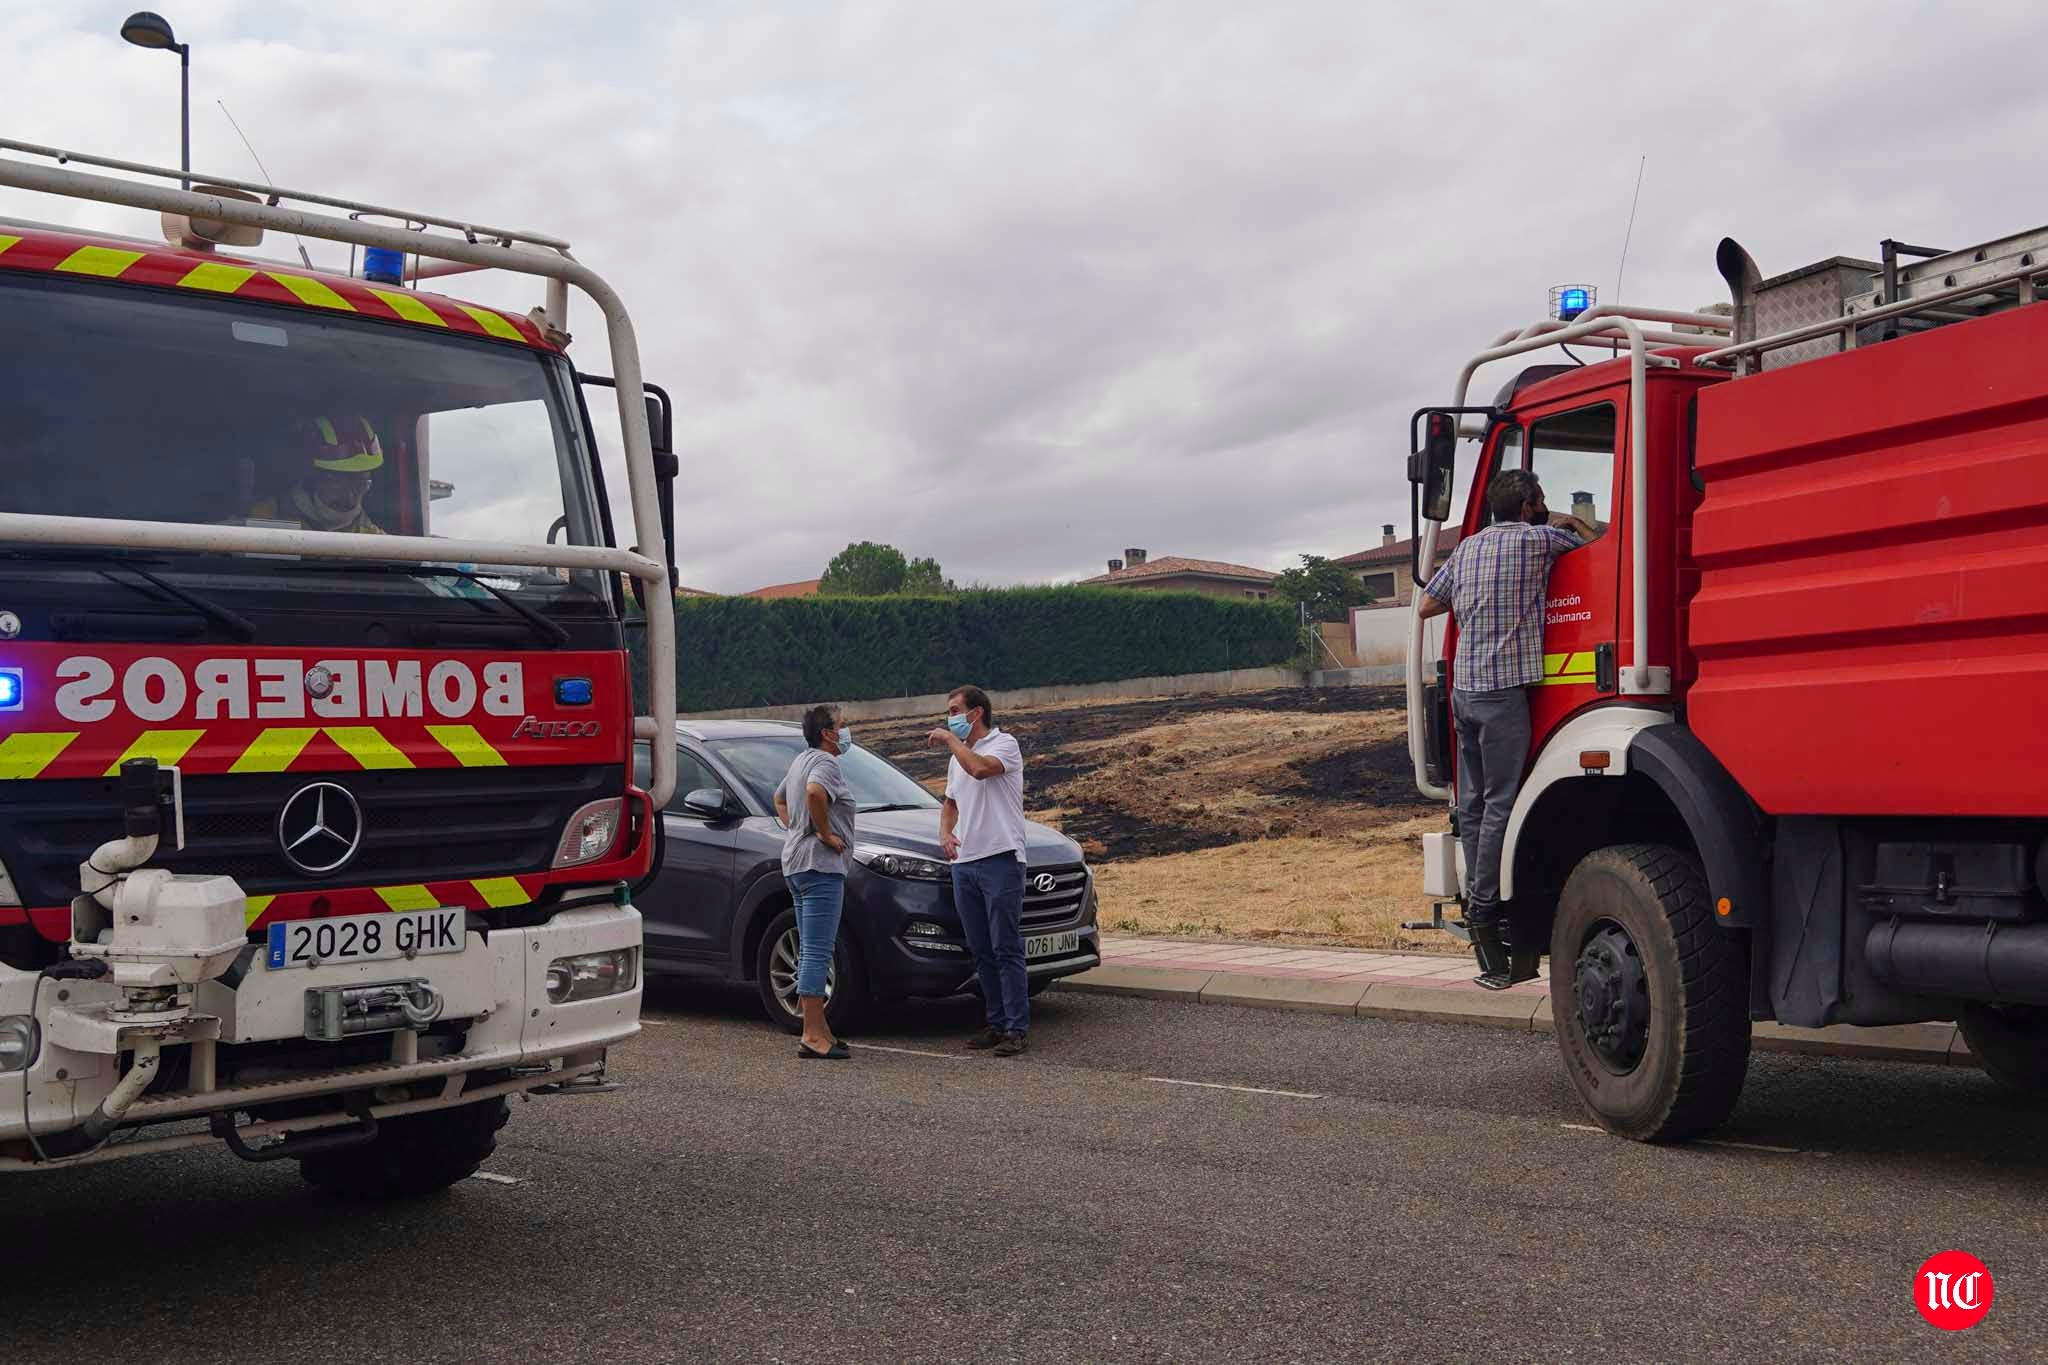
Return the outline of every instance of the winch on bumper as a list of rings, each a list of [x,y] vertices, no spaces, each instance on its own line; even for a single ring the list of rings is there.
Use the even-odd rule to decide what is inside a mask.
[[[223,974],[193,987],[186,1017],[152,1022],[122,1008],[124,993],[108,979],[49,978],[0,966],[0,1169],[44,1166],[27,1134],[53,1138],[79,1129],[146,1060],[153,1073],[117,1114],[121,1128],[222,1114],[256,1116],[235,1131],[241,1140],[303,1134],[462,1105],[602,1073],[606,1047],[637,1032],[641,1000],[640,915],[630,905],[602,902],[559,911],[545,924],[522,928],[465,927],[462,951],[388,960],[272,968],[262,945],[247,945]],[[215,1134],[183,1132],[155,1138],[144,1131],[57,1160],[67,1164],[210,1144]]]

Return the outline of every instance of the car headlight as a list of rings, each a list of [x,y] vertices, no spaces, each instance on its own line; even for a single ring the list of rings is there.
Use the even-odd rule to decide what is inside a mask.
[[[627,948],[578,955],[557,959],[548,966],[545,988],[550,1003],[559,1004],[604,997],[633,989],[636,976],[635,949]]]
[[[584,805],[567,821],[552,864],[557,868],[575,866],[593,861],[610,852],[618,834],[625,802],[619,798],[608,798]]]
[[[0,1016],[0,1073],[26,1071],[34,1062],[39,1050],[39,1029],[35,1020],[29,1015]]]
[[[949,864],[903,850],[873,845],[857,845],[853,853],[854,860],[880,875],[904,879],[936,882],[950,879],[951,868]]]

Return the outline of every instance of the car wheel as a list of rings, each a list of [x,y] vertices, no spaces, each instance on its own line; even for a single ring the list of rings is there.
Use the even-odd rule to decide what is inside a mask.
[[[756,953],[755,979],[765,1013],[791,1033],[801,1033],[802,1024],[796,989],[797,966],[800,941],[794,908],[781,911],[765,930]],[[865,977],[844,931],[835,945],[826,980],[825,1009],[827,1022],[835,1035],[856,1025],[869,1006]]]

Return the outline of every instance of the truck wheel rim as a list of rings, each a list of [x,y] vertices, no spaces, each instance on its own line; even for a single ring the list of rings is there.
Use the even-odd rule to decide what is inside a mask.
[[[797,928],[793,925],[777,939],[771,955],[770,972],[770,985],[776,999],[782,1008],[793,1017],[799,1016],[801,1012],[796,991],[801,937]],[[836,964],[828,962],[824,995],[825,1003],[830,1004],[836,973]]]
[[[1617,1075],[1629,1074],[1638,1065],[1647,1046],[1650,1017],[1649,995],[1641,955],[1625,928],[1610,919],[1598,922],[1582,947],[1574,968],[1574,996],[1582,1033],[1605,1068]]]

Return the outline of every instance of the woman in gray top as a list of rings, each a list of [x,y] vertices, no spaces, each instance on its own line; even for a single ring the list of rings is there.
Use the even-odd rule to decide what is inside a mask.
[[[794,897],[799,937],[797,991],[803,1020],[798,1056],[807,1059],[847,1059],[850,1050],[832,1035],[824,1011],[827,976],[836,943],[848,867],[855,834],[855,805],[851,788],[841,772],[838,757],[852,742],[838,707],[820,705],[805,713],[802,724],[807,747],[793,762],[774,798],[777,816],[787,831],[782,852],[782,871]]]

